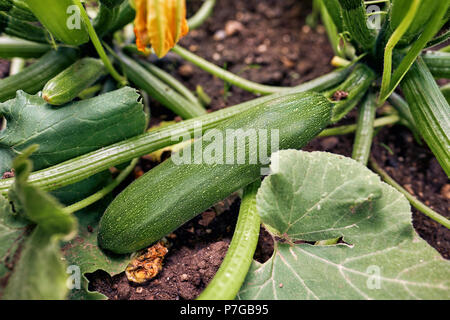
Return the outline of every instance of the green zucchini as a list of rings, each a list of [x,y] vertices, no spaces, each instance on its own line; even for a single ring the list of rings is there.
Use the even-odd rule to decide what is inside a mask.
[[[3,11],[9,14],[9,15],[21,20],[33,22],[37,20],[36,18],[30,10],[22,3],[18,1],[10,0],[0,0],[0,11]]]
[[[8,59],[16,57],[28,59],[29,58],[37,58],[41,56],[52,49],[50,45],[41,43],[33,42],[17,38],[4,37],[0,37],[0,58]]]
[[[106,70],[101,60],[92,58],[83,58],[70,66],[55,77],[48,81],[43,90],[42,96],[49,104],[56,105],[61,105],[70,102],[80,94],[84,90],[93,84],[102,76],[106,74]]]
[[[73,0],[27,0],[26,2],[28,6],[33,13],[39,20],[44,27],[57,39],[69,45],[78,46],[89,41],[89,35],[87,29]]]
[[[61,47],[57,50],[50,51],[40,58],[33,64],[25,68],[18,74],[0,80],[0,102],[3,102],[16,96],[16,91],[20,89],[30,94],[34,94],[40,91],[48,81],[74,62],[78,56],[78,50],[70,48]]]
[[[199,161],[198,156],[210,151],[212,137],[204,136],[191,145],[184,148],[176,158],[187,156],[191,161],[186,164],[179,164],[173,156],[147,173],[128,187],[112,202],[101,219],[98,240],[100,246],[117,253],[133,252],[149,245],[177,228],[217,202],[260,178],[263,164],[260,160],[254,161],[259,148],[250,148],[244,136],[252,131],[267,130],[267,137],[276,129],[279,137],[279,149],[300,149],[323,130],[330,122],[333,104],[321,94],[307,92],[290,95],[263,103],[218,125],[214,132],[223,137],[219,145],[227,156],[218,158],[216,163]],[[224,145],[230,138],[230,130],[241,130],[235,132],[242,143],[228,144],[228,152]],[[272,140],[267,147],[267,156],[276,151],[270,147]],[[230,161],[231,156],[235,160],[244,155],[246,161]]]
[[[433,52],[428,52],[423,55],[423,59],[432,74],[436,78],[450,79],[450,53],[435,51],[431,51]]]
[[[406,75],[401,84],[401,88],[410,107],[412,115],[420,133],[448,176],[450,176],[450,107],[428,68],[420,56]]]
[[[36,42],[47,43],[49,42],[49,38],[47,33],[45,29],[41,27],[35,25],[22,20],[20,20],[4,12],[0,12],[0,33],[4,33],[10,36],[16,37]]]

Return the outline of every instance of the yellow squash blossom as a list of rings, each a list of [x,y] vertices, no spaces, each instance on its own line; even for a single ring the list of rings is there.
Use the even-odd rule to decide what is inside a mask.
[[[188,33],[189,29],[186,18],[186,5],[185,0],[135,0],[135,6],[136,12],[135,25],[136,43],[139,50],[145,52],[148,45],[150,45],[158,57],[163,57],[179,40],[182,37]]]

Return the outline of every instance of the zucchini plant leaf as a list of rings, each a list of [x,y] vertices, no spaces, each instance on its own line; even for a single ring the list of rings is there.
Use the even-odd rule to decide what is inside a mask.
[[[382,181],[373,173],[361,164],[349,158],[322,152],[307,152],[288,150],[272,155],[272,174],[264,180],[257,196],[257,205],[262,221],[271,233],[286,240],[276,242],[273,256],[263,264],[254,262],[237,298],[243,299],[450,299],[450,264],[416,234],[412,226],[410,205],[403,195]],[[318,241],[330,239],[342,239],[331,245],[313,245],[304,241]]]
[[[64,243],[62,250],[65,258],[70,265],[74,265],[79,267],[81,277],[80,286],[70,291],[69,298],[77,300],[82,299],[106,299],[105,296],[97,292],[92,292],[88,290],[88,280],[85,274],[92,273],[98,270],[103,270],[113,276],[124,271],[130,260],[130,255],[116,255],[107,253],[100,249],[97,243],[98,224],[101,217],[111,199],[106,198],[101,202],[76,213],[79,224],[79,228],[77,236],[68,242]]]
[[[35,170],[39,170],[128,138],[143,133],[146,126],[146,118],[136,90],[129,87],[124,88],[114,91],[86,100],[72,102],[61,107],[55,107],[48,104],[38,95],[29,95],[19,90],[15,99],[0,104],[0,114],[6,118],[7,122],[6,128],[0,132],[0,175],[11,169],[12,159],[31,144],[39,144],[39,150],[30,156]]]
[[[36,150],[36,146],[31,146],[20,156],[15,159],[13,164],[16,174],[16,180],[10,192],[11,197],[19,206],[24,218],[36,225],[28,238],[24,241],[22,251],[7,284],[2,296],[3,299],[31,300],[36,299],[64,299],[68,292],[66,266],[62,258],[59,242],[64,239],[69,239],[75,235],[77,223],[75,217],[65,211],[55,198],[27,183],[28,176],[31,171],[31,162],[27,159],[31,153]],[[11,211],[6,210],[3,199],[3,215],[11,215]],[[24,225],[14,223],[15,227]]]
[[[10,203],[2,196],[0,196],[0,283],[6,280],[11,271],[15,253],[26,237],[28,221],[14,215]],[[1,291],[1,284],[0,286],[0,293]]]

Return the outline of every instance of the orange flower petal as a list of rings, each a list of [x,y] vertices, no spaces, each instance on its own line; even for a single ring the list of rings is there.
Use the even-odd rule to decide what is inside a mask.
[[[185,0],[136,0],[136,10],[137,12],[135,22],[136,43],[139,50],[144,51],[147,45],[151,45],[158,57],[162,57],[178,42],[181,37],[187,34],[189,30],[186,18],[186,7]]]

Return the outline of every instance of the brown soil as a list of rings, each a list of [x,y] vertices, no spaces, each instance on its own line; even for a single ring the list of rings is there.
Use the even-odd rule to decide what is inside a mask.
[[[213,16],[199,29],[193,31],[181,41],[181,45],[210,61],[248,79],[265,84],[292,86],[319,76],[332,70],[329,63],[333,54],[323,27],[313,30],[305,25],[305,19],[310,11],[310,2],[291,0],[278,1],[274,0],[218,0]],[[233,233],[239,208],[239,200],[235,195],[187,223],[168,237],[172,245],[161,272],[155,279],[144,285],[131,285],[123,273],[112,278],[102,270],[90,275],[90,290],[97,290],[112,299],[194,299],[205,287],[219,267]],[[374,142],[373,153],[377,162],[399,182],[429,206],[447,217],[450,217],[450,183],[440,166],[427,148],[416,143],[407,129],[397,126],[380,130]],[[181,80],[193,91],[199,84],[212,99],[211,110],[215,110],[251,99],[255,96],[236,87],[228,87],[220,80],[181,60],[172,53],[157,63]],[[450,231],[413,209],[413,223],[420,235],[446,258],[450,258]],[[323,138],[312,141],[304,150],[319,150],[350,156],[353,142],[353,135],[338,137]],[[262,229],[255,258],[262,263],[269,258],[273,249],[273,241],[270,235]],[[152,100],[152,124],[174,117]],[[142,158],[138,170],[147,171],[156,165]],[[342,122],[355,123],[354,111]],[[198,8],[199,1],[193,0],[191,10]]]

